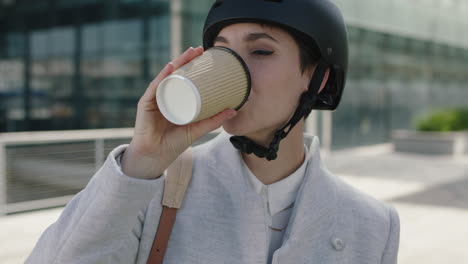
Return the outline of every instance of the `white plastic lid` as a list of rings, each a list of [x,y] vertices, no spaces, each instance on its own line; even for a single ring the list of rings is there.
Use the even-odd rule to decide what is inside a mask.
[[[157,103],[160,111],[169,122],[179,125],[189,124],[197,118],[200,112],[201,106],[201,99],[198,90],[190,80],[180,75],[170,75],[163,80],[158,87],[156,94]]]

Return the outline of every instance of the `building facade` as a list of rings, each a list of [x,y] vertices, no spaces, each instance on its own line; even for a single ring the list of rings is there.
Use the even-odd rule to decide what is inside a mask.
[[[151,80],[168,61],[189,46],[200,45],[204,19],[213,0],[0,0],[0,132],[133,127],[137,102]],[[331,139],[332,149],[387,142],[393,129],[411,128],[416,117],[431,109],[465,105],[468,97],[468,38],[463,29],[467,28],[468,1],[444,0],[336,0],[337,5],[342,9],[347,23],[350,47],[350,62],[347,84],[340,107],[334,113],[319,113],[314,120],[319,133],[323,135],[322,124],[330,123],[332,127],[325,132]]]

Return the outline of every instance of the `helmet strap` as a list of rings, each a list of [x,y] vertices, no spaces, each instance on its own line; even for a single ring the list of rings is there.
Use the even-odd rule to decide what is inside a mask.
[[[288,135],[292,129],[314,106],[318,98],[318,92],[324,88],[328,80],[330,69],[327,63],[322,60],[320,60],[315,70],[308,90],[301,95],[299,104],[291,119],[281,128],[275,132],[274,137],[268,148],[258,144],[244,136],[231,136],[230,141],[234,147],[241,152],[248,154],[254,154],[260,158],[265,158],[269,161],[276,159],[279,148],[280,141]]]

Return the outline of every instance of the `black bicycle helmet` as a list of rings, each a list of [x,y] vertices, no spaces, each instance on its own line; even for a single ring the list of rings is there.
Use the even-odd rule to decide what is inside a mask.
[[[282,129],[278,130],[269,148],[258,145],[244,137],[232,137],[231,141],[236,148],[247,153],[253,153],[260,157],[264,157],[270,160],[276,159],[279,143],[299,121],[313,109],[328,110],[335,110],[340,102],[345,84],[348,62],[348,47],[346,27],[340,10],[329,0],[217,0],[212,6],[206,19],[203,34],[203,44],[205,49],[212,47],[215,38],[224,27],[237,23],[247,22],[271,24],[285,29],[293,34],[299,36],[312,46],[316,47],[320,54],[320,59],[309,87],[309,91],[305,93],[301,97],[298,108],[289,122]],[[330,69],[329,79],[321,93],[317,95],[321,83],[327,69]]]

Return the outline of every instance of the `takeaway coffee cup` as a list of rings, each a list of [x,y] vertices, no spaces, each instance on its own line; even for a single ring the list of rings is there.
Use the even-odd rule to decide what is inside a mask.
[[[241,108],[249,96],[251,87],[250,74],[247,66],[240,56],[230,49],[223,47],[214,47],[207,50],[201,55],[180,68],[163,80],[157,88],[156,97],[159,109],[165,118],[169,121],[175,124],[182,125],[199,121],[210,117],[228,108],[237,110]]]

